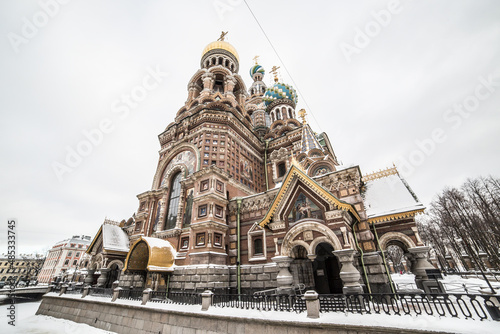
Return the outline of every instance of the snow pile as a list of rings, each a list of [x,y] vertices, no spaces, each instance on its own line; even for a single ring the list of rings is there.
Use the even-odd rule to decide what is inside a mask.
[[[127,233],[121,229],[122,228],[116,225],[106,224],[102,224],[103,245],[104,249],[108,250],[112,250],[124,252],[129,252],[129,239]]]
[[[76,323],[71,321],[40,315],[35,315],[41,302],[33,302],[16,304],[16,319],[15,326],[8,325],[6,316],[2,316],[0,323],[0,333],[39,334],[64,334],[68,333],[77,334],[104,334],[115,333],[109,331],[101,330],[85,324]],[[0,305],[0,312],[2,315],[6,315],[9,304],[5,305]]]

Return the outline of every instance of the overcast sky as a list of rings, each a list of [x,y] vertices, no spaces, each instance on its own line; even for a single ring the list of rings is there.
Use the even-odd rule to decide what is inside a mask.
[[[396,164],[425,206],[446,186],[458,186],[468,178],[483,175],[499,176],[500,106],[500,2],[496,1],[360,1],[247,1],[284,63],[280,62],[244,2],[237,0],[199,1],[91,1],[75,0],[55,6],[53,1],[11,1],[0,2],[0,134],[0,210],[1,226],[0,253],[5,253],[7,218],[18,219],[17,246],[20,253],[47,249],[60,240],[79,234],[94,235],[105,217],[119,221],[132,215],[138,208],[137,194],[150,190],[158,159],[158,136],[171,121],[187,98],[187,83],[198,68],[202,50],[223,31],[228,31],[227,40],[239,51],[240,73],[249,87],[252,81],[247,72],[257,54],[267,72],[265,82],[270,83],[269,69],[274,65],[281,66],[282,79],[300,91],[298,107],[309,111],[309,121],[314,131],[327,133],[338,157],[344,164],[358,164],[364,174]],[[121,99],[132,92],[146,92],[141,101],[129,108]],[[80,161],[74,157],[67,162],[69,152],[78,149],[86,154]],[[85,131],[94,133],[94,144],[88,145]],[[92,130],[100,127],[107,132],[101,138]],[[149,90],[142,88],[144,80]]]

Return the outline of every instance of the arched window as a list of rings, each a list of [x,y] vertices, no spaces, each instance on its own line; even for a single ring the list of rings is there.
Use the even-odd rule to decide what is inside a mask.
[[[172,179],[170,190],[170,194],[168,208],[165,225],[165,229],[170,229],[175,228],[176,224],[178,210],[180,194],[180,188],[181,172],[177,172]]]
[[[279,163],[277,167],[278,167],[278,177],[283,177],[285,175],[286,171],[286,166],[284,162],[280,163]]]
[[[255,239],[254,240],[254,255],[262,255],[263,253],[263,243],[262,238],[257,238]]]

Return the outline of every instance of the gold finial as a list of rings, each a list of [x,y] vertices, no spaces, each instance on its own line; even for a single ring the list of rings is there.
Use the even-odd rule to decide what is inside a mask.
[[[226,34],[227,36],[228,31],[224,32],[225,31],[222,31],[220,37],[219,36],[218,41],[224,41]]]
[[[299,116],[302,120],[302,122],[303,124],[307,124],[306,119],[306,117],[305,117],[307,114],[305,109],[301,109],[298,114],[299,114]]]
[[[258,64],[258,60],[259,56],[257,55],[252,59],[255,61],[255,65],[257,65]]]
[[[277,66],[279,67],[276,66],[273,66],[270,72],[271,73],[275,76],[274,77],[275,82],[278,82],[278,72],[277,70],[281,67]]]

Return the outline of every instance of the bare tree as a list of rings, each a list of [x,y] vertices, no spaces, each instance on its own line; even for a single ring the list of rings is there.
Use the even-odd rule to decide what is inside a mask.
[[[447,188],[442,191],[431,204],[427,213],[417,221],[423,240],[435,248],[436,254],[441,263],[446,263],[445,259],[450,256],[456,259],[467,269],[468,264],[465,260],[466,255],[472,260],[472,264],[484,270],[489,265],[500,269],[500,256],[499,252],[500,240],[500,179],[490,176],[486,178],[469,179],[459,188]]]
[[[404,252],[402,248],[398,246],[394,245],[389,245],[387,248],[387,257],[392,261],[395,272],[398,272],[405,271],[405,269],[402,263]]]
[[[26,261],[27,265],[25,278],[27,282],[28,286],[32,280],[37,280],[38,275],[40,272],[42,268],[45,261],[45,256],[42,254],[37,253],[35,254],[21,254],[20,257],[24,260]]]

